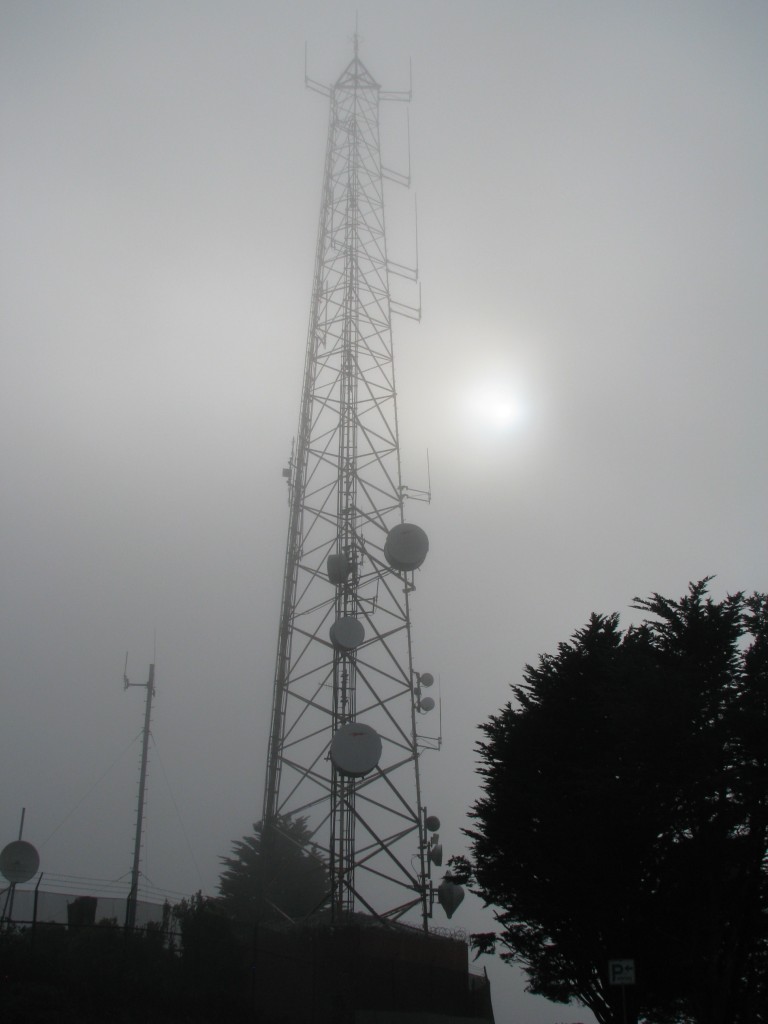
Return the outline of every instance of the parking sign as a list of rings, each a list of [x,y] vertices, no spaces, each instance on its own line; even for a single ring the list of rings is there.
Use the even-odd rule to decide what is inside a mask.
[[[622,959],[620,960],[609,960],[608,965],[609,983],[612,985],[635,985],[635,961],[632,959]]]

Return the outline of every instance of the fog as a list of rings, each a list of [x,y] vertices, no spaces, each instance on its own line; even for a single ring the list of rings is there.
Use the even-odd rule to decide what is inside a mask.
[[[144,682],[154,661],[157,687],[142,871],[155,890],[215,893],[221,855],[260,817],[288,509],[283,470],[296,432],[327,124],[327,100],[304,88],[305,42],[310,77],[330,85],[350,59],[357,11],[361,59],[386,89],[414,89],[410,126],[423,318],[394,321],[404,482],[426,489],[428,451],[433,502],[407,509],[431,539],[411,607],[417,661],[440,681],[443,749],[423,757],[423,789],[448,854],[463,852],[467,810],[477,795],[476,726],[506,703],[524,665],[569,636],[594,611],[619,611],[628,625],[634,595],[681,595],[690,581],[715,573],[712,594],[765,588],[768,157],[766,118],[768,7],[752,2],[428,2],[69,2],[6,0],[0,11],[0,261],[1,427],[0,846],[17,837],[21,810],[47,879],[127,877],[131,863],[144,691],[121,688],[126,651],[131,682]],[[498,1022],[591,1021],[588,1012],[526,995],[518,973],[488,960]],[[390,256],[411,263],[417,245],[411,196],[394,191],[388,224]],[[388,110],[383,128],[385,163],[406,166],[405,122]],[[449,927],[488,931],[491,914],[469,897]]]

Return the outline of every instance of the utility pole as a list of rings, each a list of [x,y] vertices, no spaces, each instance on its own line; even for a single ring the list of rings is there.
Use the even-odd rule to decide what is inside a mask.
[[[126,656],[126,667],[124,671],[124,689],[134,686],[146,688],[144,725],[142,735],[142,749],[138,798],[131,881],[131,885],[127,902],[125,926],[126,933],[132,931],[135,925],[140,868],[140,858],[146,786],[152,700],[155,693],[154,681],[155,665],[150,663],[148,681],[142,684],[130,683],[127,676],[127,654]]]

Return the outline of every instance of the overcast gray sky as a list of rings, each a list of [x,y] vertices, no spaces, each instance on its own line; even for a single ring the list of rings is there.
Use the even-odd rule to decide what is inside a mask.
[[[768,6],[762,2],[560,0],[264,3],[241,0],[4,0],[0,6],[0,339],[1,605],[0,632],[0,845],[16,838],[21,807],[46,874],[115,879],[130,870],[143,692],[121,690],[125,651],[131,680],[141,683],[154,656],[157,682],[144,871],[160,889],[214,892],[222,854],[260,815],[287,512],[283,467],[296,429],[327,123],[327,101],[303,87],[305,41],[312,78],[330,84],[348,62],[357,10],[363,60],[386,89],[406,88],[413,58],[412,150],[423,296],[423,322],[395,321],[404,482],[425,488],[428,448],[434,501],[408,509],[432,541],[412,605],[416,662],[441,680],[444,751],[424,754],[423,790],[448,852],[460,852],[467,808],[476,796],[475,727],[503,705],[524,664],[569,636],[595,610],[631,616],[631,598],[656,590],[679,597],[690,580],[717,573],[712,592],[765,589],[768,168]],[[510,969],[489,961],[498,1022],[591,1021],[587,1012],[527,997]],[[391,197],[389,253],[407,263],[415,251],[411,199]],[[386,162],[404,165],[404,123],[388,111],[384,132]],[[469,898],[450,926],[487,930],[489,916]]]

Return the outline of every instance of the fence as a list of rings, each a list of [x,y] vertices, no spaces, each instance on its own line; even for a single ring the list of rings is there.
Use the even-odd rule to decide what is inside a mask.
[[[14,893],[9,889],[0,892],[0,906],[3,910],[2,920],[3,926],[14,925],[26,927],[45,924],[53,924],[75,928],[98,926],[122,927],[126,919],[128,895],[84,895],[80,893],[55,891],[38,887],[33,889],[16,886]],[[162,903],[138,899],[136,904],[135,929],[140,930],[156,930],[165,932],[170,939],[176,936],[178,922],[173,912],[173,906],[167,899]]]

